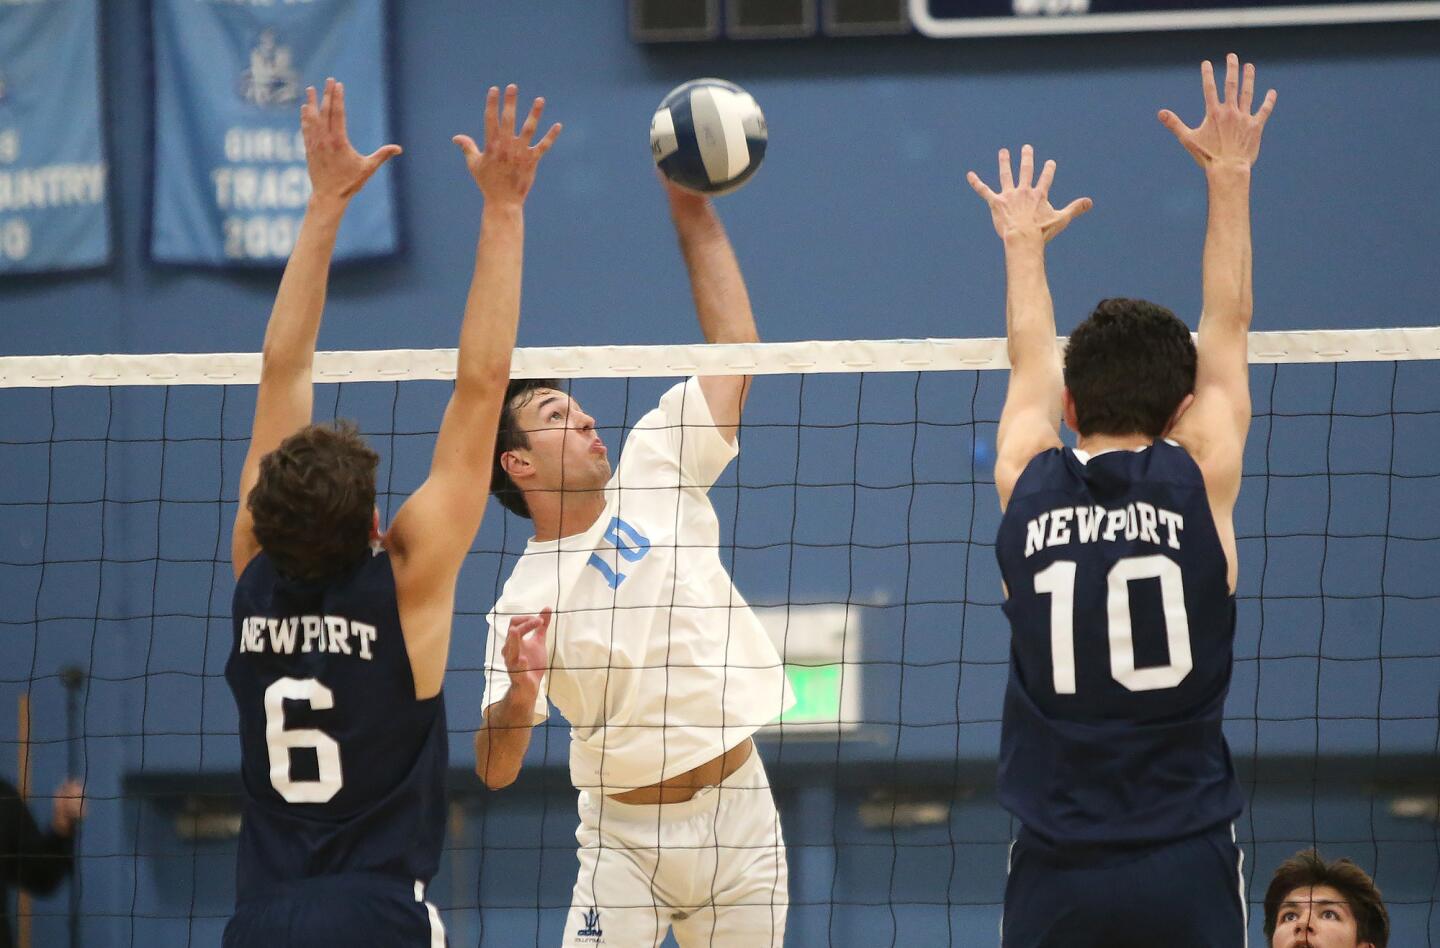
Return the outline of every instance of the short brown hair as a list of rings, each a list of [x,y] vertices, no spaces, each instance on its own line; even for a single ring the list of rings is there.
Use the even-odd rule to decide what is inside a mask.
[[[1386,948],[1390,930],[1389,916],[1380,892],[1369,875],[1348,858],[1341,858],[1326,864],[1315,849],[1298,852],[1278,868],[1266,892],[1264,932],[1267,940],[1273,938],[1280,906],[1285,897],[1297,889],[1314,886],[1328,886],[1339,892],[1349,904],[1357,919],[1357,933],[1359,941],[1372,943],[1377,948]]]
[[[1064,380],[1074,400],[1080,435],[1142,435],[1158,439],[1183,399],[1194,391],[1197,353],[1189,328],[1169,309],[1144,300],[1117,298],[1102,300],[1087,319],[1071,334],[1064,354]]]
[[[261,458],[258,481],[247,499],[256,538],[279,572],[294,579],[313,581],[340,574],[363,559],[369,544],[375,504],[375,475],[380,457],[366,443],[352,422],[309,425],[284,440],[278,448]]]
[[[523,518],[530,519],[531,515],[521,490],[508,475],[501,461],[503,454],[517,448],[528,448],[530,444],[527,433],[519,426],[516,410],[528,402],[529,398],[520,398],[541,389],[560,390],[560,381],[553,379],[514,379],[508,384],[501,410],[492,463],[491,492],[506,509]]]

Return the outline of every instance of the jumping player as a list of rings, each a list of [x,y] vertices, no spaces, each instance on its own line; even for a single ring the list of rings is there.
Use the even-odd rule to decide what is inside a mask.
[[[547,719],[547,698],[571,724],[571,779],[579,791],[579,867],[564,945],[658,946],[672,927],[680,946],[781,946],[788,907],[786,855],[775,805],[751,735],[794,702],[776,649],[725,571],[717,547],[720,527],[707,490],[738,452],[737,431],[751,378],[710,376],[677,384],[633,427],[615,472],[591,417],[553,381],[514,382],[507,397],[495,451],[494,491],[507,508],[534,521],[535,535],[508,580],[490,618],[483,725],[475,737],[478,775],[493,789],[509,785],[517,776],[534,725]],[[744,343],[758,339],[746,287],[725,231],[707,199],[667,186],[672,216],[686,263],[702,331],[708,343]]]
[[[374,478],[378,458],[350,425],[311,425],[313,357],[336,234],[348,202],[399,148],[391,144],[362,157],[347,140],[343,86],[328,79],[321,102],[311,88],[300,114],[312,194],[267,327],[251,445],[243,467],[232,541],[234,646],[225,673],[238,707],[245,800],[237,863],[237,908],[225,931],[225,946],[444,946],[445,936],[436,910],[423,900],[425,887],[437,869],[444,829],[447,738],[442,690],[458,571],[482,520],[491,454],[518,321],[523,245],[523,206],[539,161],[560,132],[558,124],[530,147],[543,105],[537,98],[517,137],[515,130],[516,87],[488,91],[484,151],[466,136],[455,137],[485,201],[474,272],[461,329],[455,386],[441,424],[428,478],[400,509],[388,533],[380,536]]]
[[[1203,309],[1197,349],[1186,326],[1167,309],[1141,300],[1107,299],[1073,332],[1061,362],[1044,264],[1044,246],[1092,203],[1082,198],[1057,212],[1048,199],[1056,165],[1047,161],[1036,182],[1032,147],[1023,147],[1018,181],[1012,179],[1009,153],[1000,151],[1000,193],[994,193],[971,171],[969,182],[987,203],[1005,248],[1010,382],[998,432],[995,477],[1003,516],[996,544],[1012,631],[1011,669],[1003,715],[998,794],[1022,825],[1012,848],[1002,927],[1005,948],[1168,945],[1225,948],[1246,944],[1245,908],[1232,823],[1243,805],[1222,729],[1222,712],[1231,676],[1237,566],[1232,516],[1240,485],[1242,452],[1251,418],[1246,339],[1252,311],[1249,199],[1251,169],[1276,95],[1272,91],[1253,115],[1254,69],[1230,55],[1222,101],[1209,62],[1202,66],[1206,118],[1193,130],[1167,110],[1158,116],[1204,170],[1209,189],[1209,216],[1203,261]],[[1075,450],[1061,445],[1060,418],[1078,435]]]

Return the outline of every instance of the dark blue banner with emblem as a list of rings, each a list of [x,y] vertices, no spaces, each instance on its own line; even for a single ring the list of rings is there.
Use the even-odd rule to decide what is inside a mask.
[[[329,75],[345,83],[348,135],[363,153],[389,142],[387,20],[384,0],[153,0],[156,115],[152,256],[157,262],[227,266],[278,265],[289,256],[310,191],[298,115],[307,85],[321,88]],[[387,166],[354,199],[338,236],[335,260],[375,257],[395,252],[398,242],[391,169]]]
[[[911,20],[921,33],[934,37],[953,37],[1078,32],[1120,32],[1440,19],[1440,0],[909,0]]]
[[[0,1],[0,274],[84,268],[105,264],[110,256],[106,170],[100,123],[97,28],[97,0],[35,0],[17,5]]]

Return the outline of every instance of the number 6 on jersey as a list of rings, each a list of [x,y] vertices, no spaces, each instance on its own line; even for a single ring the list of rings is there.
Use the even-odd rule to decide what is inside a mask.
[[[333,692],[314,678],[300,679],[285,677],[274,681],[265,691],[266,733],[271,783],[284,800],[290,803],[325,803],[331,800],[343,785],[339,744],[323,731],[315,728],[285,729],[283,701],[306,701],[313,710],[328,710],[334,707]],[[291,749],[313,749],[317,759],[318,777],[314,780],[297,780],[291,777]]]

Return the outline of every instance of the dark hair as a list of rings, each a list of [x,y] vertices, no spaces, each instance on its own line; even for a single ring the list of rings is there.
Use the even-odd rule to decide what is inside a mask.
[[[1389,915],[1379,891],[1370,877],[1358,866],[1346,857],[1326,864],[1315,849],[1298,852],[1278,868],[1266,892],[1265,901],[1264,932],[1267,939],[1272,939],[1277,925],[1277,918],[1282,900],[1297,889],[1314,886],[1329,886],[1339,892],[1349,904],[1357,919],[1357,934],[1360,941],[1370,942],[1377,948],[1386,948],[1390,931]]]
[[[1079,435],[1142,435],[1158,439],[1183,399],[1194,390],[1197,353],[1188,327],[1167,308],[1142,300],[1117,298],[1102,300],[1088,318],[1071,334],[1064,356],[1064,380],[1075,402]]]
[[[246,501],[257,540],[281,574],[306,582],[335,576],[363,560],[369,543],[375,504],[375,474],[379,459],[350,421],[338,421],[333,424],[311,424],[285,439],[278,448],[261,458],[258,481]]]
[[[521,490],[508,475],[500,461],[505,452],[530,446],[528,435],[518,424],[517,409],[528,403],[530,394],[541,389],[560,389],[560,381],[553,379],[513,379],[508,384],[501,410],[492,465],[491,492],[506,509],[523,518],[530,519],[531,515]]]

